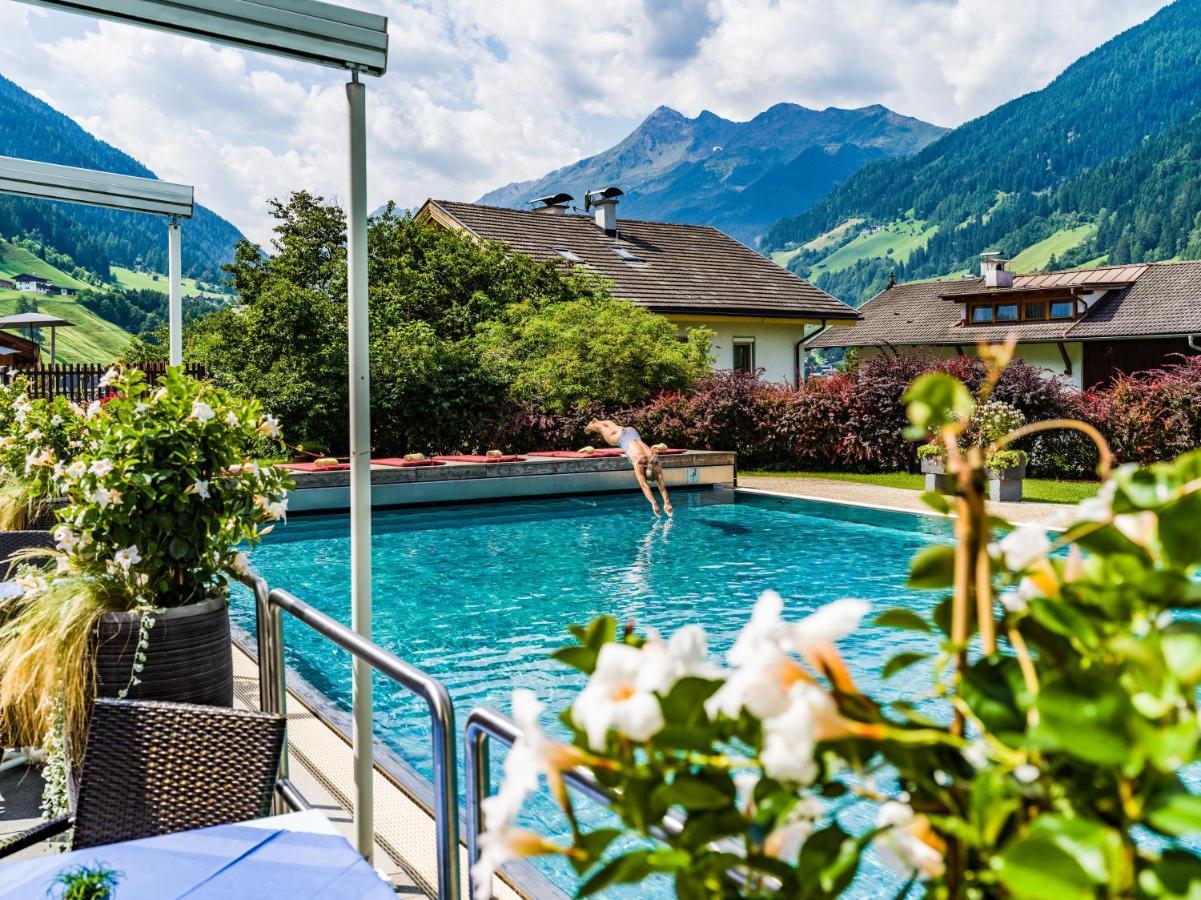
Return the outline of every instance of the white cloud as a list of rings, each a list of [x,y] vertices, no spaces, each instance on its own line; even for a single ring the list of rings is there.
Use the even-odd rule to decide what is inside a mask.
[[[692,116],[704,109],[742,120],[781,100],[817,107],[879,104],[948,126],[970,119],[1019,94],[1042,87],[1074,59],[1164,6],[1164,0],[1008,0],[1001,16],[994,0],[615,0],[497,0],[352,0],[390,17],[390,71],[382,80],[369,79],[370,203],[416,204],[429,195],[468,199],[509,181],[531,178],[612,144],[662,102]],[[344,76],[329,70],[4,2],[0,6],[0,72],[168,178],[197,185],[197,198],[262,242],[270,235],[265,200],[302,187],[334,198],[345,194]]]

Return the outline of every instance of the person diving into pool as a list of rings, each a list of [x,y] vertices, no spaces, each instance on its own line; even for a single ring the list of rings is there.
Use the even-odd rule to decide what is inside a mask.
[[[650,504],[655,515],[659,515],[659,507],[648,482],[653,481],[657,484],[663,502],[663,508],[668,516],[673,516],[673,508],[669,498],[661,464],[655,451],[644,442],[636,429],[619,425],[611,420],[592,420],[584,430],[589,433],[596,433],[610,445],[620,447],[632,464],[637,481],[645,497]]]

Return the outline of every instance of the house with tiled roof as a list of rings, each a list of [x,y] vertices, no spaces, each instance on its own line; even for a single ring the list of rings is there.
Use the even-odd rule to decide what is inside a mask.
[[[567,270],[578,266],[610,282],[613,294],[669,318],[684,333],[689,327],[704,326],[714,331],[713,350],[716,368],[762,370],[769,381],[795,383],[801,367],[802,338],[817,328],[847,326],[859,318],[855,310],[711,226],[620,219],[616,217],[617,196],[598,197],[593,215],[573,213],[566,205],[572,198],[561,195],[531,211],[429,199],[414,217],[419,222],[467,233],[477,239],[503,243],[516,252],[562,264]]]
[[[1018,338],[1017,356],[1081,388],[1103,383],[1117,372],[1133,372],[1154,368],[1172,360],[1174,355],[1201,352],[1201,261],[1140,264],[1028,274],[1012,274],[997,253],[983,254],[980,276],[893,284],[860,307],[861,319],[848,328],[821,332],[806,340],[806,349],[858,348],[862,354],[930,352],[944,356],[972,354],[979,342],[1001,342],[1012,334]]]

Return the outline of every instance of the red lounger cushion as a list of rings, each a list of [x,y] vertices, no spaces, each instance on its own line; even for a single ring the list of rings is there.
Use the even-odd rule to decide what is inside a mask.
[[[344,471],[350,469],[350,465],[340,463],[336,465],[327,465],[319,466],[311,462],[293,463],[282,464],[284,468],[296,472],[313,472]]]
[[[667,449],[658,451],[658,455],[669,455],[682,454],[688,452],[686,449]]]
[[[375,464],[393,467],[409,467],[432,466],[443,465],[443,463],[433,459],[405,460],[402,458],[383,458],[370,461]]]
[[[526,455],[537,457],[576,459],[599,458],[607,458],[624,456],[624,451],[617,448],[601,448],[595,450],[592,454],[586,455],[582,454],[577,451],[562,450],[554,451],[542,451],[532,452]]]
[[[489,457],[482,455],[444,455],[440,456],[435,456],[434,460],[445,462],[486,463],[513,462],[524,461],[524,457],[514,455],[499,457]]]

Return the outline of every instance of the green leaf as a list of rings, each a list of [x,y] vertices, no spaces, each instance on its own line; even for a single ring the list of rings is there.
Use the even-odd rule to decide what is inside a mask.
[[[915,652],[905,652],[893,656],[884,666],[882,672],[882,677],[886,679],[911,666],[926,659],[930,658],[930,654],[919,653]]]
[[[1025,715],[1018,701],[1019,692],[1024,688],[1020,672],[1015,659],[1004,657],[980,659],[964,672],[961,691],[963,698],[972,711],[992,733],[1022,733],[1026,726]]]
[[[1000,861],[999,876],[1003,884],[1017,897],[1027,900],[1094,900],[1095,888],[1085,871],[1071,856],[1053,844],[1039,840],[1026,840],[1018,843],[1003,854]]]
[[[953,583],[954,573],[954,558],[955,552],[953,547],[941,545],[930,545],[919,550],[911,560],[907,586],[914,588],[928,588],[933,589],[950,587]]]
[[[1163,834],[1180,835],[1201,833],[1201,797],[1180,789],[1157,795],[1147,807],[1146,815],[1148,823]]]
[[[725,780],[728,787],[698,778],[681,775],[669,784],[663,784],[655,792],[655,800],[666,806],[679,806],[689,811],[726,809],[732,806],[735,796],[735,789],[732,781],[726,775]]]
[[[1127,735],[1126,719],[1130,712],[1128,700],[1119,688],[1112,684],[1090,683],[1085,686],[1072,686],[1061,681],[1044,685],[1038,695],[1039,722],[1035,729],[1036,738],[1079,758],[1099,765],[1119,767],[1128,763],[1131,749]]]
[[[615,884],[632,883],[641,881],[653,873],[653,869],[649,859],[652,851],[644,850],[636,850],[608,861],[581,885],[577,892],[577,897],[590,896]]]
[[[1189,852],[1173,849],[1164,853],[1158,863],[1140,872],[1140,884],[1146,895],[1185,900],[1201,900],[1201,859]]]
[[[1163,652],[1167,666],[1174,676],[1186,684],[1192,685],[1201,679],[1201,623],[1180,620],[1172,623],[1166,628],[1161,638]]]
[[[575,847],[586,855],[583,859],[575,855],[567,857],[579,875],[584,874],[587,870],[597,863],[610,844],[624,833],[621,829],[600,829],[581,835],[575,839]]]
[[[886,627],[927,632],[931,632],[932,628],[925,618],[908,609],[902,608],[894,608],[885,611],[875,618],[873,624],[880,627]]]
[[[943,426],[971,416],[975,406],[971,393],[964,384],[957,379],[944,373],[930,372],[917,377],[900,400],[906,407],[906,414],[912,426],[906,430],[906,437],[919,441]]]
[[[660,703],[665,721],[670,725],[695,727],[707,720],[704,710],[704,703],[720,686],[720,682],[690,676],[679,679],[666,696],[662,697]]]

